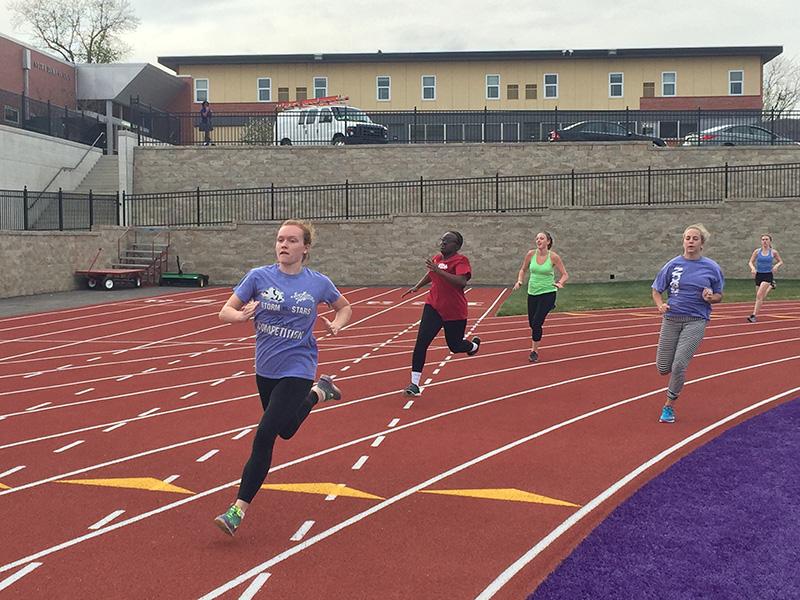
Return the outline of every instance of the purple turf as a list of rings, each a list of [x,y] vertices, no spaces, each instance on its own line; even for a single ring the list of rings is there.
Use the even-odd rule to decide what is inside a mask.
[[[527,600],[598,599],[795,599],[800,598],[800,399],[795,399],[741,424],[699,448],[640,489],[603,521],[531,595]]]

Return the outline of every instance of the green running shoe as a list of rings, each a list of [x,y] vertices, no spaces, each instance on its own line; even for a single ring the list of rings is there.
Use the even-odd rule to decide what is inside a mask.
[[[219,528],[221,530],[232,537],[240,525],[244,515],[243,511],[234,504],[223,514],[215,518],[214,522]]]

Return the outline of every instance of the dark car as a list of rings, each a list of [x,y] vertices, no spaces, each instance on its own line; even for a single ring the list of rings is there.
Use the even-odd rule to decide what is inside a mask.
[[[619,123],[602,121],[581,121],[560,129],[551,131],[548,136],[548,141],[620,141],[639,140],[650,141],[657,146],[666,146],[666,142],[662,139],[657,137],[634,133]]]
[[[685,136],[683,146],[706,145],[722,145],[726,146],[743,145],[795,145],[799,143],[788,138],[777,135],[764,128],[753,125],[721,125],[703,130],[699,134],[693,133]]]

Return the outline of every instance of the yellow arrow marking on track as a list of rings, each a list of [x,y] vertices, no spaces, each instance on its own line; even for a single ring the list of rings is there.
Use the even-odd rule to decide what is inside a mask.
[[[63,483],[94,486],[111,487],[152,491],[162,491],[174,493],[189,494],[194,494],[190,490],[173,485],[152,477],[143,477],[139,478],[122,478],[100,479],[72,480],[62,480],[57,483]]]
[[[8,486],[4,485],[5,484],[0,483],[0,489],[12,489]]]
[[[512,488],[502,488],[498,489],[471,489],[449,490],[422,490],[423,493],[472,497],[477,498],[510,501],[535,503],[562,506],[575,507],[579,507],[580,505]]]
[[[264,489],[301,493],[331,495],[377,500],[383,500],[384,498],[351,488],[333,483],[298,483],[296,484],[265,484],[261,486]]]

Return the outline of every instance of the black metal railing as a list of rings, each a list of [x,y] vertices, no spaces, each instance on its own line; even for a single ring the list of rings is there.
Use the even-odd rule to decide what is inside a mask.
[[[120,203],[118,194],[104,194],[64,192],[60,189],[54,192],[35,192],[25,188],[21,190],[0,190],[0,230],[26,230],[37,231],[60,230],[89,230],[95,225],[120,225],[119,213]]]
[[[0,123],[6,125],[85,144],[92,144],[101,134],[105,133],[105,124],[100,120],[98,115],[90,116],[81,111],[64,106],[59,106],[46,102],[37,101],[26,96],[0,89],[0,105],[3,111],[0,115]],[[101,138],[96,147],[106,148],[106,140]]]
[[[716,145],[725,143],[764,145],[800,143],[800,111],[724,110],[619,110],[615,111],[533,110],[424,111],[416,109],[403,111],[363,111],[372,123],[384,126],[387,130],[387,142],[394,144],[435,143],[507,143],[547,141],[550,132],[583,121],[604,121],[621,125],[632,133],[654,136],[666,140],[669,145]],[[309,124],[307,112],[301,121],[297,112],[214,112],[209,140],[216,145],[334,144],[339,140],[350,143],[345,130],[359,123],[346,114],[337,118],[326,113],[322,122],[324,107],[319,107]],[[131,113],[131,119],[141,145],[203,145],[206,139],[198,113],[167,113],[139,108]],[[762,138],[736,139],[692,135],[721,125],[757,126],[769,133]],[[363,137],[352,141],[359,144],[370,139]]]
[[[718,203],[731,198],[800,198],[800,163],[733,166],[727,164],[717,167],[666,169],[650,169],[594,173],[574,172],[548,175],[480,177],[476,178],[401,181],[368,183],[352,183],[346,180],[343,184],[218,190],[194,190],[179,192],[123,195],[122,201],[127,224],[135,226],[199,226],[249,221],[272,221],[290,218],[323,219],[369,219],[401,214],[461,212],[516,212],[568,206],[599,207],[623,206],[638,207],[673,204]]]

